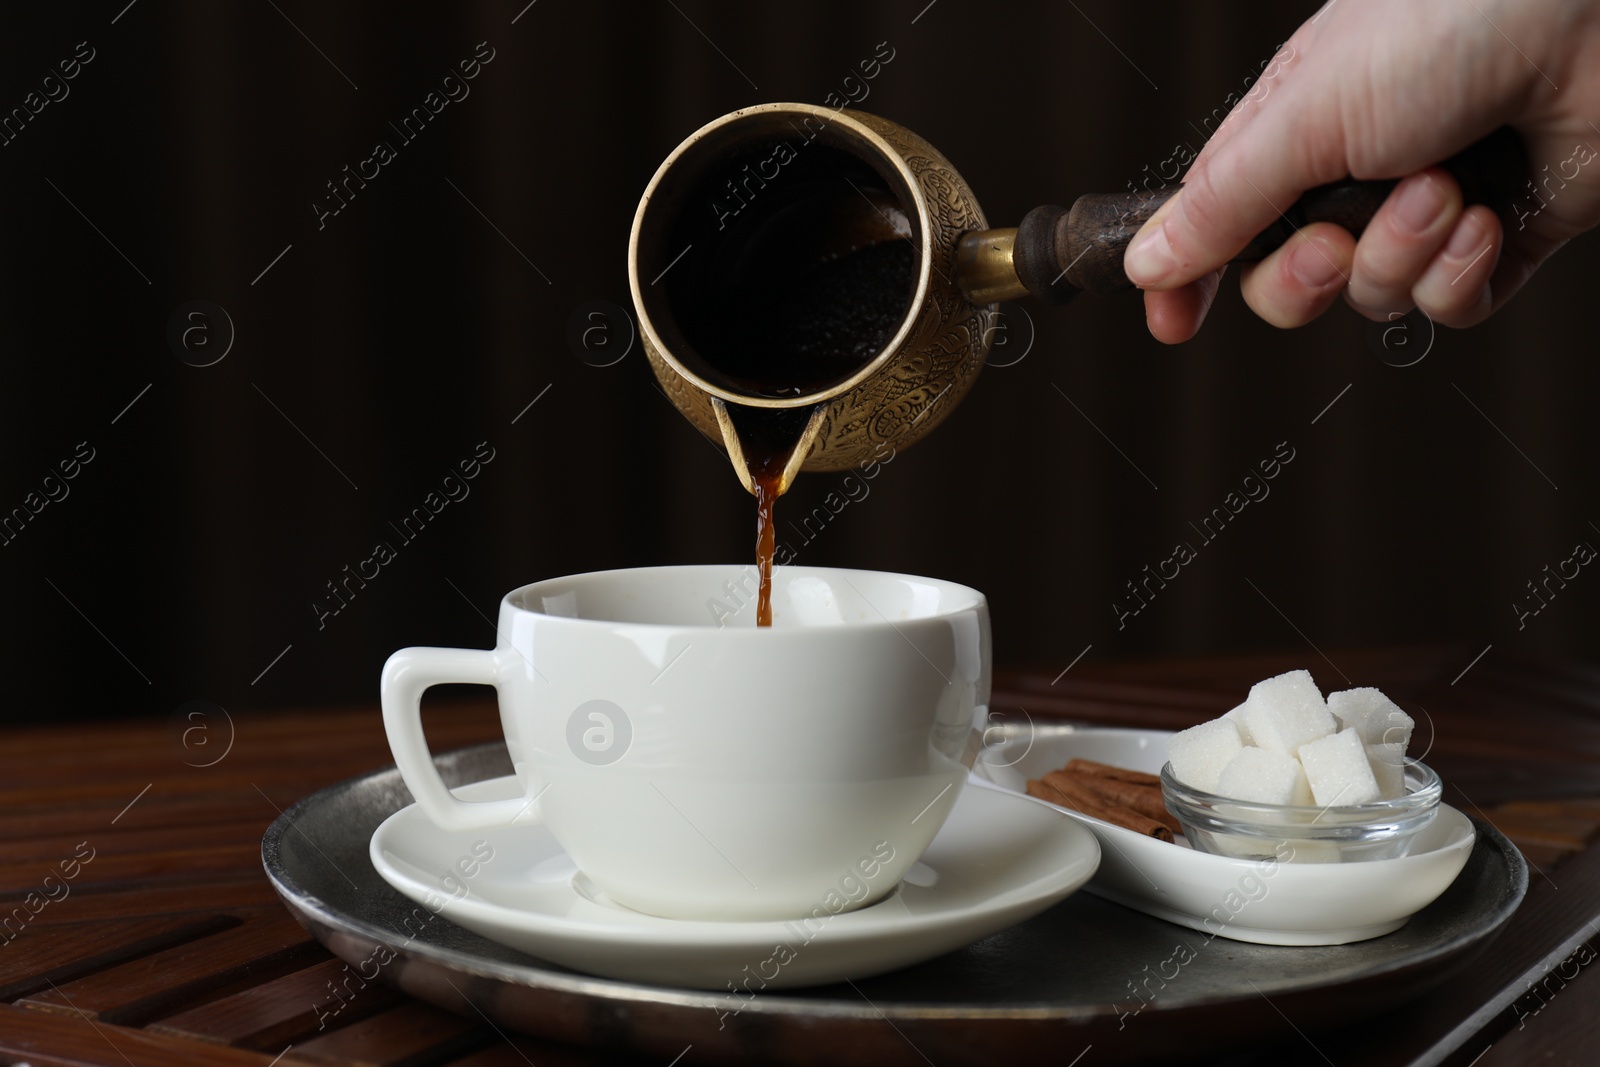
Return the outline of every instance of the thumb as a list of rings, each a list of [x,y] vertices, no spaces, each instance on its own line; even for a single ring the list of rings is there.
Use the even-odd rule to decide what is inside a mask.
[[[1182,188],[1158,210],[1130,243],[1124,262],[1125,273],[1139,288],[1164,290],[1179,287],[1211,273],[1239,254],[1256,235],[1276,221],[1307,189],[1343,178],[1350,172],[1344,153],[1344,138],[1334,93],[1315,92],[1319,79],[1308,68],[1264,102],[1258,114],[1213,151],[1203,154],[1186,176]]]

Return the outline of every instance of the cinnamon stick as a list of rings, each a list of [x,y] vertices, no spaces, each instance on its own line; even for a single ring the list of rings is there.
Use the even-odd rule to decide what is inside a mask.
[[[1160,788],[1160,779],[1158,775],[1074,757],[1062,770],[1068,773],[1099,777]]]
[[[1026,791],[1029,796],[1063,806],[1070,806],[1069,802],[1058,790],[1041,780],[1028,780],[1026,784]]]
[[[1056,796],[1043,795],[1043,798],[1086,815],[1168,842],[1173,842],[1174,834],[1167,826],[1132,809],[1113,803],[1072,776],[1056,771],[1046,775],[1042,781],[1028,783],[1029,795],[1041,796],[1043,790],[1036,791],[1036,785],[1054,792]]]
[[[1165,807],[1159,787],[1140,784],[1100,775],[1075,773],[1070,763],[1065,769],[1051,773],[1072,778],[1084,787],[1099,794],[1112,804],[1128,808],[1160,823],[1176,834],[1182,832],[1181,826]]]

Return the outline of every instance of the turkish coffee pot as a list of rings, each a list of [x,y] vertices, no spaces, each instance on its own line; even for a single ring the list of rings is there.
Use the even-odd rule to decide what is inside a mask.
[[[1030,211],[1016,228],[991,229],[970,187],[933,145],[896,123],[863,112],[776,102],[735,111],[706,124],[677,146],[656,171],[639,204],[629,242],[630,283],[646,356],[666,396],[693,425],[725,447],[747,490],[757,492],[741,451],[740,425],[782,423],[798,441],[778,486],[781,493],[798,471],[842,471],[882,459],[926,436],[946,418],[973,385],[992,345],[994,305],[1029,295],[1058,304],[1083,291],[1106,295],[1132,287],[1121,267],[1128,242],[1178,187],[1080,196],[1070,209],[1046,205]],[[1396,183],[1347,180],[1309,190],[1235,260],[1257,261],[1309,223],[1329,220],[1358,235]],[[1526,177],[1526,159],[1518,135],[1504,128],[1443,164],[1461,183],[1466,201],[1505,209]]]

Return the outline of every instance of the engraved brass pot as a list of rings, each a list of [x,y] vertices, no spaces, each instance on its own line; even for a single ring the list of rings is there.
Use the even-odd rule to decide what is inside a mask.
[[[754,492],[729,408],[797,409],[792,421],[805,427],[779,486],[782,491],[798,470],[844,470],[879,460],[920,439],[941,423],[973,385],[988,352],[994,303],[1031,295],[1056,304],[1079,292],[1114,293],[1132,287],[1121,267],[1128,242],[1179,186],[1079,196],[1069,208],[1042,204],[1026,214],[1016,229],[990,229],[971,189],[936,148],[902,126],[868,113],[781,102],[731,112],[696,131],[670,154],[651,179],[636,213],[630,240],[630,281],[646,355],[668,398],[698,429],[724,444],[745,487]],[[684,334],[685,313],[704,315],[696,279],[735,275],[751,261],[739,243],[765,239],[781,256],[822,262],[880,242],[909,238],[915,253],[915,287],[893,334],[877,353],[845,375],[795,395],[765,395],[709,363]],[[1235,256],[1235,262],[1259,260],[1305,225],[1326,220],[1358,235],[1395,185],[1394,180],[1343,180],[1309,190]],[[1518,134],[1504,127],[1441,164],[1461,184],[1464,202],[1489,204],[1506,218],[1529,169]],[[842,197],[795,219],[797,190],[825,185]]]
[[[973,385],[989,349],[986,313],[992,305],[976,304],[955,282],[958,239],[987,227],[984,215],[968,185],[933,146],[897,124],[869,114],[796,103],[754,106],[723,116],[696,131],[669,155],[651,179],[635,215],[629,250],[630,282],[646,356],[667,397],[692,424],[727,448],[747,488],[751,488],[725,406],[813,409],[806,431],[782,482],[785,488],[797,470],[838,471],[883,459],[935,429]],[[902,213],[904,222],[878,222],[878,236],[910,237],[915,253],[915,292],[892,340],[851,374],[811,393],[780,397],[755,395],[704,361],[684,335],[670,281],[673,271],[694,270],[695,257],[714,257],[730,215],[759,211],[785,179],[784,164],[816,151],[817,144],[841,152],[863,165],[861,182],[878,182],[874,194]],[[872,228],[872,198],[863,191],[862,226]],[[1009,260],[1009,230],[997,235]]]

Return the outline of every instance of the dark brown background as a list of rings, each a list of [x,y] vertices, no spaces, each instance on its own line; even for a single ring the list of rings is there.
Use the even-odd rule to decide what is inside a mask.
[[[534,578],[607,567],[750,558],[754,510],[724,460],[655,391],[638,348],[606,369],[582,363],[565,339],[574,311],[594,299],[627,305],[626,238],[639,194],[659,161],[692,129],[729,109],[770,100],[822,101],[885,39],[896,51],[862,103],[934,141],[967,177],[995,225],[1014,224],[1033,204],[1118,188],[1164,159],[1254,74],[1314,4],[848,3],[582,2],[519,0],[454,4],[113,2],[0,12],[0,109],[10,110],[84,39],[97,56],[0,156],[0,508],[11,509],[84,439],[97,458],[0,553],[8,718],[164,714],[195,698],[231,707],[373,698],[386,653],[405,644],[488,645],[497,595]],[[1425,360],[1402,370],[1379,360],[1366,324],[1344,308],[1293,334],[1276,331],[1247,314],[1230,279],[1200,340],[1171,349],[1148,338],[1137,296],[1030,311],[1038,336],[1020,364],[992,368],[939,435],[899,457],[799,555],[800,562],[924,572],[977,585],[991,597],[997,660],[1062,669],[1089,645],[1089,659],[1298,647],[1324,684],[1343,684],[1311,648],[1440,639],[1593,661],[1600,579],[1585,571],[1520,633],[1511,604],[1528,580],[1600,536],[1592,409],[1596,240],[1566,249],[1504,315],[1469,333],[1441,331]],[[1123,631],[1109,606],[1125,581],[1155,564],[1281,440],[1296,448],[1295,461]],[[486,39],[497,54],[471,86],[319,233],[311,202],[448,73]],[[206,369],[182,364],[165,341],[169,315],[196,298],[224,306],[238,331],[229,356]],[[410,546],[387,531],[484,439],[497,458]],[[321,631],[311,602],[382,538],[400,555]],[[780,520],[811,512],[840,476],[806,476],[782,503]]]

